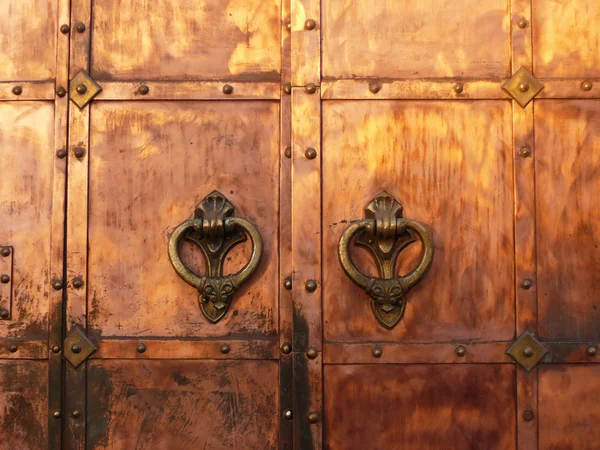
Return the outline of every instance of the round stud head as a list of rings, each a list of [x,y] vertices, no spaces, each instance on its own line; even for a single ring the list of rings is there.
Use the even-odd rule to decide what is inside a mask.
[[[526,290],[530,289],[533,285],[533,280],[529,279],[524,279],[521,283],[521,287],[525,290]]]
[[[528,422],[532,421],[534,418],[534,414],[532,410],[525,410],[523,413],[523,419]]]
[[[0,309],[0,318],[3,319],[7,319],[9,316],[9,311],[5,309]]]
[[[138,93],[141,95],[147,95],[149,92],[149,87],[146,85],[142,85],[138,87]]]
[[[530,358],[534,353],[534,349],[530,346],[524,346],[522,350],[523,354],[526,358]]]
[[[305,287],[308,292],[314,292],[317,288],[317,282],[314,280],[307,280],[305,284]]]
[[[60,346],[56,345],[55,344],[52,348],[52,352],[55,353],[59,353],[61,349]]]
[[[21,95],[22,93],[22,87],[20,86],[15,86],[14,88],[13,86],[12,93],[15,95]]]
[[[10,256],[11,251],[9,247],[3,247],[0,252],[3,257],[6,257]]]
[[[311,19],[307,19],[305,22],[304,26],[306,30],[314,30],[316,26],[316,24],[315,20]]]
[[[306,92],[307,92],[310,94],[312,94],[316,92],[316,85],[313,83],[307,83],[305,87]]]
[[[66,34],[69,33],[70,29],[69,25],[65,24],[64,24],[60,26],[60,31],[62,34]]]
[[[59,410],[55,410],[52,415],[53,415],[53,418],[58,419],[61,417],[61,412]]]
[[[369,91],[374,94],[378,93],[381,89],[381,85],[378,83],[369,83]]]
[[[286,277],[286,279],[284,281],[284,288],[287,290],[291,290],[292,288],[292,281],[291,277]]]
[[[9,351],[12,353],[14,353],[18,350],[18,346],[15,344],[11,344],[9,347]]]
[[[383,351],[381,348],[377,347],[372,350],[372,356],[376,358],[380,358],[382,356],[383,352]]]
[[[58,291],[62,289],[63,285],[62,281],[58,279],[54,279],[52,282],[52,286],[54,290]]]
[[[77,289],[82,288],[84,284],[82,279],[78,277],[77,277],[73,279],[72,283],[73,287]]]
[[[82,348],[80,344],[75,343],[75,344],[72,345],[71,348],[72,353],[78,354],[79,353],[82,351]]]
[[[286,147],[284,153],[285,157],[287,158],[291,158],[292,154],[291,149],[291,147]]]
[[[86,28],[86,25],[83,23],[81,22],[76,25],[76,30],[80,33],[81,33],[85,32]]]
[[[524,146],[519,151],[519,155],[524,158],[526,157],[530,157],[531,155],[531,148]]]
[[[139,343],[136,347],[136,351],[139,353],[143,353],[145,352],[147,348],[145,344],[143,343]]]
[[[312,347],[307,351],[306,355],[308,359],[315,359],[318,355],[318,354],[317,350],[313,347]]]
[[[590,91],[592,88],[592,83],[588,81],[584,81],[583,83],[582,81],[581,88],[585,91]]]
[[[455,93],[459,94],[463,92],[464,88],[463,84],[459,83],[458,83],[454,85],[454,89],[453,87]]]
[[[83,84],[81,84],[76,87],[76,92],[81,95],[85,94],[87,91],[87,87]]]
[[[233,93],[234,92],[234,88],[230,85],[227,84],[223,86],[223,93],[227,95],[229,95]]]
[[[313,148],[309,148],[305,151],[305,155],[307,159],[311,160],[315,158],[316,158],[317,154],[316,150]]]
[[[85,151],[84,149],[80,147],[76,147],[74,150],[74,154],[77,158],[81,158],[85,155]]]
[[[460,357],[464,357],[466,354],[466,349],[465,347],[461,345],[456,348],[456,355]]]
[[[529,85],[526,83],[520,83],[518,87],[521,92],[527,92],[529,89]]]
[[[317,413],[313,411],[314,412],[309,412],[307,419],[309,423],[314,424],[318,422],[318,418],[319,418]]]
[[[293,413],[291,409],[286,409],[283,414],[284,418],[287,420],[291,420],[293,417]]]
[[[591,357],[595,357],[597,353],[597,349],[596,346],[592,345],[590,346],[588,346],[586,351],[588,356]]]
[[[66,94],[66,89],[63,87],[59,87],[58,89],[57,87],[56,93],[58,96],[59,97],[63,98]]]
[[[226,354],[228,354],[230,351],[231,350],[229,345],[227,344],[223,344],[221,347],[221,353]]]
[[[292,346],[291,345],[286,343],[281,348],[282,353],[286,354],[290,354],[292,350]]]
[[[291,83],[285,83],[283,86],[283,90],[285,94],[290,95],[292,90]]]
[[[71,414],[72,418],[75,418],[76,419],[80,417],[81,416],[81,412],[78,410],[74,410]]]
[[[0,282],[4,284],[10,283],[9,282],[10,280],[10,276],[7,274],[3,274],[1,275],[0,276]]]
[[[517,26],[522,29],[526,28],[528,26],[528,22],[525,18],[521,18],[517,23]]]

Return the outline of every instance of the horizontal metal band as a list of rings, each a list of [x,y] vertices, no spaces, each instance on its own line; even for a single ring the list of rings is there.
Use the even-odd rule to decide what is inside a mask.
[[[0,359],[44,359],[42,360],[48,359],[48,354],[49,350],[47,341],[43,340],[20,340],[2,339],[0,342]]]
[[[54,100],[55,96],[55,85],[54,81],[33,82],[27,81],[13,81],[11,82],[0,82],[0,101],[16,101],[39,100]]]

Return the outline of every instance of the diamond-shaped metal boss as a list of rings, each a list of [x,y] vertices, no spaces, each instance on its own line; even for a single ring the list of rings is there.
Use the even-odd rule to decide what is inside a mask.
[[[70,99],[81,109],[91,102],[92,99],[102,91],[101,86],[97,83],[84,71],[80,70],[73,78],[70,82],[69,91]]]
[[[64,340],[64,349],[63,353],[66,359],[76,368],[82,364],[89,356],[97,350],[97,348],[85,335],[80,328],[75,328],[68,337]]]
[[[529,372],[548,352],[549,350],[544,347],[535,337],[528,332],[524,332],[505,352],[509,355],[518,363]]]
[[[501,87],[509,94],[524,108],[544,87],[528,70],[522,67]]]

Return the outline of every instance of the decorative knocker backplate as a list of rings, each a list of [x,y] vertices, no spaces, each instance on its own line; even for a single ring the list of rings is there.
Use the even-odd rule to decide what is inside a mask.
[[[230,306],[235,291],[248,279],[258,266],[263,250],[262,238],[256,228],[246,220],[234,217],[234,207],[220,192],[212,191],[196,208],[193,219],[187,220],[176,227],[169,239],[168,251],[171,262],[175,270],[182,279],[199,291],[199,302],[203,313],[212,323],[216,323],[225,316]],[[247,240],[244,232],[248,234],[253,244],[252,253],[248,262],[238,273],[223,276],[223,267],[226,255],[236,245]],[[191,271],[182,261],[179,254],[180,243],[183,239],[192,242],[201,249],[206,261],[206,275],[200,276]]]
[[[338,255],[342,268],[348,277],[371,297],[373,311],[378,321],[387,328],[392,328],[402,319],[406,306],[405,294],[421,280],[430,267],[433,259],[433,242],[427,230],[417,221],[403,218],[402,205],[390,195],[383,192],[370,202],[365,209],[366,219],[355,221],[342,233],[338,247]],[[369,277],[360,272],[350,258],[350,243],[355,235],[355,245],[365,246],[372,251],[379,267],[382,278]],[[417,267],[405,276],[396,276],[396,260],[399,253],[416,239],[415,233],[423,243],[423,254]]]

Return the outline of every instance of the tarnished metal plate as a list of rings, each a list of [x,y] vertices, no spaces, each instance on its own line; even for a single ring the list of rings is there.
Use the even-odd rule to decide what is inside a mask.
[[[509,355],[518,363],[529,372],[548,352],[548,349],[541,344],[533,335],[528,332],[524,332],[505,352]]]
[[[11,320],[12,296],[13,261],[14,248],[8,245],[2,246],[0,244],[0,320]]]
[[[85,71],[80,70],[70,82],[69,93],[70,99],[81,109],[91,102],[95,96],[99,94],[102,90],[101,86],[92,79]]]
[[[65,339],[63,352],[66,359],[76,368],[82,363],[93,353],[97,350],[97,347],[90,341],[79,327],[76,327],[66,339]]]
[[[502,88],[508,93],[524,108],[544,87],[528,70],[523,67],[521,67],[514,75],[503,84]]]

